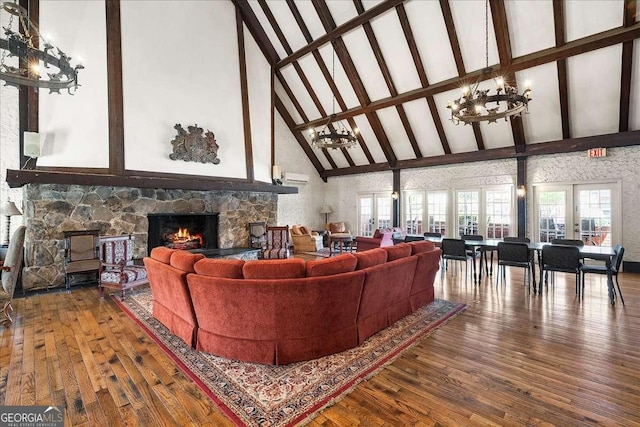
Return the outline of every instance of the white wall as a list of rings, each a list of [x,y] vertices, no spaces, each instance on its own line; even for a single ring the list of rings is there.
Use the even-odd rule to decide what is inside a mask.
[[[316,229],[325,230],[324,215],[320,213],[326,192],[326,185],[288,128],[280,114],[275,112],[275,163],[281,166],[283,172],[292,172],[305,174],[310,177],[309,182],[305,184],[293,184],[285,181],[285,186],[298,186],[299,194],[279,194],[278,199],[278,208],[277,217],[278,225],[290,225],[299,224]]]
[[[72,57],[71,63],[74,67],[81,57],[85,69],[79,70],[78,81],[80,85],[71,97],[66,90],[56,94],[44,89],[39,90],[39,132],[41,136],[41,155],[37,162],[38,166],[62,166],[92,168],[105,168],[109,167],[108,148],[108,113],[106,59],[106,30],[104,1],[45,1],[40,1],[40,27],[42,35],[51,34],[53,44],[64,50],[66,54]]]

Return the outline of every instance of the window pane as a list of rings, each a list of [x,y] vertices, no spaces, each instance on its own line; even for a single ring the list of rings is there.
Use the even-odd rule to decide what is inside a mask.
[[[447,210],[447,192],[431,192],[427,194],[427,210],[429,218],[428,221],[428,232],[438,232],[445,236],[447,230],[446,226]]]
[[[487,229],[487,238],[492,239],[498,239],[513,235],[511,231],[511,224],[512,202],[511,189],[502,189],[498,190],[486,190],[486,207]]]
[[[465,234],[478,234],[479,197],[479,191],[461,191],[457,193],[457,206],[458,236]]]

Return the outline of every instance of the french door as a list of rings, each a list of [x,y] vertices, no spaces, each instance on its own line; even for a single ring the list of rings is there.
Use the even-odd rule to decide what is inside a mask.
[[[620,210],[619,197],[619,185],[615,183],[600,183],[596,184],[583,184],[552,186],[535,186],[535,218],[534,227],[536,240],[549,243],[552,239],[561,238],[582,240],[586,245],[609,246],[616,245],[620,240],[619,214]]]
[[[389,193],[376,193],[372,194],[364,194],[358,195],[358,235],[363,236],[372,236],[375,229],[382,228],[391,228],[392,224],[392,199]]]

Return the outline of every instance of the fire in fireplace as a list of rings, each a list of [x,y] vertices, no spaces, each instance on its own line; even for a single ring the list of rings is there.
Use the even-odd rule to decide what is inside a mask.
[[[148,238],[148,250],[158,246],[165,246],[170,248],[190,250],[199,249],[216,249],[218,246],[218,213],[211,213],[209,214],[148,214],[149,229]]]

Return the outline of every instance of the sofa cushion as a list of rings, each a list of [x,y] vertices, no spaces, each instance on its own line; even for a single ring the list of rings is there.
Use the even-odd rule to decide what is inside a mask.
[[[387,262],[410,256],[412,251],[410,245],[406,243],[401,243],[394,246],[389,246],[381,248],[387,252]]]
[[[435,244],[430,241],[423,240],[419,241],[414,241],[407,244],[411,247],[411,254],[414,255],[418,253],[428,252],[434,249],[435,249]]]
[[[243,279],[243,271],[242,271],[245,261],[237,259],[212,258],[205,258],[195,263],[194,267],[195,273],[220,278],[239,279]]]
[[[387,252],[383,249],[379,248],[375,248],[362,252],[358,252],[354,254],[357,260],[356,270],[360,270],[376,265],[384,263],[387,261]]]
[[[177,250],[171,255],[170,264],[173,267],[180,270],[191,273],[195,272],[194,267],[194,263],[206,257],[202,254],[194,254],[190,252],[182,250]]]
[[[152,249],[150,253],[150,257],[158,261],[168,264],[170,263],[171,255],[178,250],[173,249],[162,246],[160,246]]]
[[[306,264],[306,277],[312,277],[332,275],[354,271],[357,263],[357,258],[351,254],[343,254],[335,257],[322,260],[308,261]]]
[[[305,261],[300,258],[288,258],[290,259],[270,260],[254,260],[245,262],[243,269],[243,275],[245,279],[274,279],[297,278],[305,277],[306,268]]]

